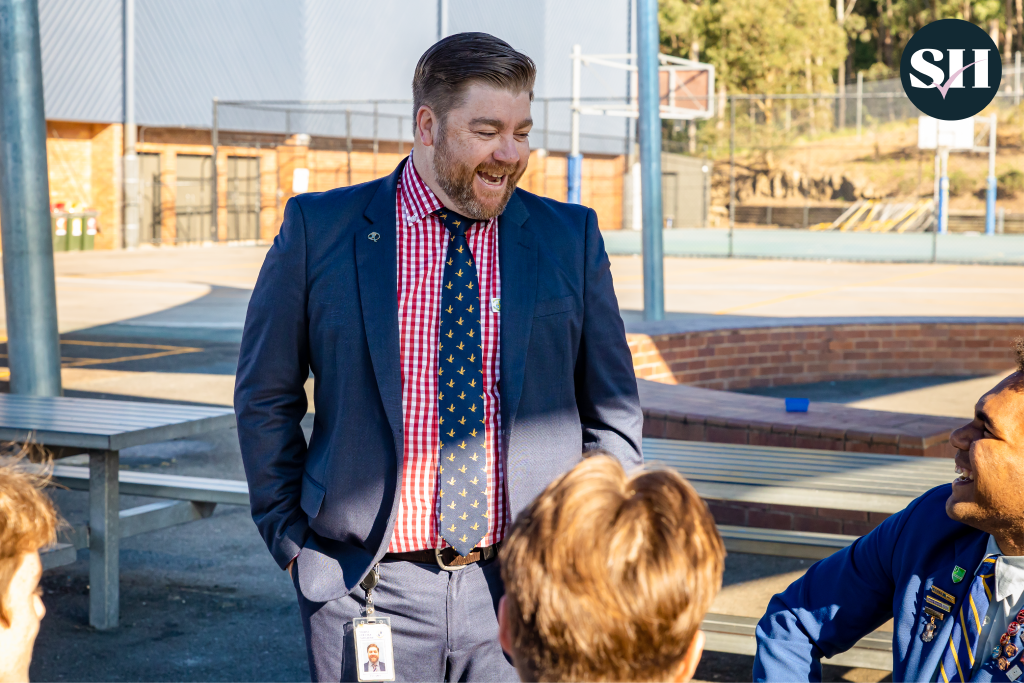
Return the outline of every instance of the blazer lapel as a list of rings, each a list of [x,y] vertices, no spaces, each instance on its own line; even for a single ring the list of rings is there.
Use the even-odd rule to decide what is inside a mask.
[[[934,586],[955,597],[955,602],[950,613],[938,627],[932,640],[923,644],[921,661],[925,663],[920,673],[929,676],[934,672],[948,645],[954,624],[958,617],[960,608],[967,599],[974,576],[975,570],[982,559],[987,545],[988,534],[978,532],[963,534],[954,541],[953,556],[929,575],[924,577],[918,608],[920,616],[913,637],[917,643],[930,619],[924,614],[925,595],[933,594],[930,588]],[[962,567],[967,573],[959,583],[953,583],[953,571],[956,566]]]
[[[538,254],[533,234],[525,227],[529,214],[518,195],[514,193],[499,220],[499,253],[501,288],[500,364],[502,436],[503,453],[507,453],[509,438],[514,422],[523,386],[527,350],[531,333],[537,287]]]
[[[399,334],[397,299],[397,248],[396,197],[397,187],[405,162],[404,160],[391,175],[384,178],[364,212],[368,225],[354,234],[359,294],[364,326],[374,371],[383,405],[394,434],[401,435],[403,424]],[[401,463],[402,453],[400,448],[397,456]]]

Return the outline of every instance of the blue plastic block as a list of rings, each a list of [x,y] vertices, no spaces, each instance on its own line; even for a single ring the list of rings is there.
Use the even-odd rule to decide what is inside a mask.
[[[785,402],[786,412],[808,412],[810,400],[806,398],[785,398]]]

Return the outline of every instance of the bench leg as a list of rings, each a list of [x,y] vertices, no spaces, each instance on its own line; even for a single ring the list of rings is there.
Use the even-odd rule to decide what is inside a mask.
[[[90,452],[89,468],[90,472],[89,496],[90,554],[90,625],[99,630],[116,628],[119,618],[119,456],[117,451]]]

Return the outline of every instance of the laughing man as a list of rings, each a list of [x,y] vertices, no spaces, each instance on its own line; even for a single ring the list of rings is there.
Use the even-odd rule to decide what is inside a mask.
[[[849,547],[813,565],[804,576],[772,599],[756,630],[758,646],[753,672],[755,681],[821,681],[820,659],[842,652],[893,617],[893,681],[1014,681],[1024,675],[1022,632],[1024,628],[1024,339],[1015,341],[1018,369],[977,400],[974,420],[951,434],[950,443],[956,448],[955,467],[958,478],[952,483],[934,488]]]

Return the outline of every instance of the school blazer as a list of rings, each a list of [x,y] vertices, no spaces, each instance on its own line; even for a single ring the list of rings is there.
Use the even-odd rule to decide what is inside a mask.
[[[757,649],[753,671],[754,681],[821,681],[820,659],[848,650],[861,638],[894,617],[893,654],[893,681],[931,681],[949,642],[955,616],[969,593],[975,570],[985,555],[989,534],[950,519],[945,512],[945,503],[951,492],[951,483],[932,489],[848,547],[812,565],[805,574],[783,592],[774,596],[756,629]],[[944,618],[930,643],[920,638],[930,618],[924,612],[924,597],[933,585],[954,596],[953,617]],[[952,572],[957,565],[968,572],[961,582],[953,583]]]
[[[249,488],[253,520],[281,568],[298,554],[300,588],[311,601],[331,600],[351,592],[384,553],[392,535],[402,483],[403,424],[397,295],[396,190],[405,161],[390,176],[368,183],[289,199],[280,231],[266,257],[248,307],[236,376],[235,399],[239,442]],[[642,417],[634,372],[614,291],[609,263],[594,210],[539,197],[517,188],[498,222],[501,285],[500,370],[501,443],[509,508],[513,517],[553,480],[579,462],[587,450],[606,449],[631,470],[641,464]],[[312,373],[315,415],[308,445],[299,423],[308,410],[304,384]]]

